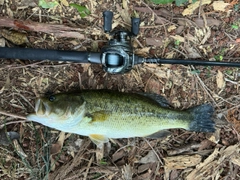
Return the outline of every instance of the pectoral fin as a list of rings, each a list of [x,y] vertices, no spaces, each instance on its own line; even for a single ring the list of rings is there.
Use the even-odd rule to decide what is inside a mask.
[[[159,131],[150,135],[149,135],[145,137],[155,139],[164,138],[172,134],[170,131],[166,130],[162,130],[160,131]]]
[[[93,142],[100,148],[102,147],[104,143],[108,142],[109,140],[106,136],[98,134],[90,134],[89,137],[92,141]]]
[[[85,114],[93,120],[90,121],[91,123],[96,122],[102,122],[108,119],[109,115],[109,113],[103,110],[99,110],[101,111],[97,111],[90,113]]]

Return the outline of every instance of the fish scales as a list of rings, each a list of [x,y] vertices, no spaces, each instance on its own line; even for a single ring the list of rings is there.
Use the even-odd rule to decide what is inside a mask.
[[[28,115],[27,119],[31,120],[56,129],[67,132],[74,133],[81,135],[88,136],[98,145],[108,141],[108,138],[146,137],[166,129],[181,128],[192,131],[203,132],[214,132],[214,123],[211,119],[213,108],[208,104],[198,106],[185,111],[174,110],[169,108],[164,107],[157,101],[151,97],[157,97],[157,99],[163,99],[156,96],[158,95],[150,96],[133,93],[124,93],[106,90],[86,90],[79,93],[65,94],[58,94],[48,97],[39,98],[36,103],[35,109],[35,113]]]

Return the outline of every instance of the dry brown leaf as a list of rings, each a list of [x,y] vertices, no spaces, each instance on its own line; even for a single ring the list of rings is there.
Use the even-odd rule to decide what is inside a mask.
[[[59,137],[57,143],[53,144],[52,143],[51,151],[51,155],[53,155],[59,153],[61,150],[62,149],[65,138],[65,132],[61,132],[59,135]]]
[[[222,23],[222,21],[212,18],[208,17],[210,18],[206,18],[206,22],[207,22],[206,26],[215,26],[213,25],[218,26]],[[194,20],[196,24],[200,27],[205,27],[205,24],[203,19],[201,18],[195,18]]]
[[[123,158],[126,154],[124,150],[119,150],[121,151],[116,151],[112,156],[112,161],[115,162]]]
[[[225,87],[225,82],[223,73],[222,73],[219,69],[216,77],[217,86],[220,90],[221,89]]]
[[[234,126],[236,130],[240,133],[240,122],[234,115],[236,111],[237,113],[238,109],[238,108],[230,110],[229,109],[227,116],[227,120],[232,123],[233,123]]]
[[[145,164],[148,163],[157,162],[158,160],[157,156],[156,155],[153,150],[152,150],[148,152],[148,154],[140,159],[139,163]]]
[[[153,20],[157,26],[158,25],[161,24],[161,25],[168,22],[167,21],[167,20],[163,18],[159,17],[155,19],[155,21],[154,20],[154,16],[153,15],[152,22]]]
[[[192,35],[192,34],[189,33],[184,36],[187,40],[192,42],[196,44],[200,42],[199,41],[197,37]]]
[[[187,6],[189,7],[185,9],[182,14],[184,16],[193,14],[194,10],[196,10],[200,5],[200,1],[196,1],[198,2],[193,3]],[[201,3],[201,5],[210,4],[211,2],[211,0],[202,0]]]
[[[189,53],[187,54],[188,58],[201,58],[201,56],[191,45],[190,47],[187,43],[186,48],[187,51]]]
[[[170,32],[178,27],[174,26],[176,25],[172,25],[167,28],[168,32]]]
[[[7,29],[2,29],[0,32],[1,35],[8,40],[17,45],[21,45],[29,42],[27,36],[27,34],[15,31],[5,30]]]
[[[212,5],[213,5],[213,9],[216,11],[225,11],[225,9],[229,4],[230,3],[226,3],[223,1],[214,1]]]
[[[146,43],[147,45],[158,46],[162,46],[163,45],[163,41],[162,38],[146,38]]]

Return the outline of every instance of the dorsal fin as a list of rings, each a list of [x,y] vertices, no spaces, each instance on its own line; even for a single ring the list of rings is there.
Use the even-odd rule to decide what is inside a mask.
[[[169,108],[172,107],[166,99],[165,97],[158,94],[152,93],[137,93],[139,94],[149,98],[150,99],[151,99],[158,103],[161,107],[165,108]]]

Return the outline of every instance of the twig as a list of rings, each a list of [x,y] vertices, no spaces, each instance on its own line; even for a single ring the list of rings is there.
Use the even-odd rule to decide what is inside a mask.
[[[140,26],[140,29],[149,29],[147,28],[151,29],[149,28],[155,28],[164,27],[164,25],[151,25],[147,26]],[[168,25],[170,23],[165,24]]]
[[[143,138],[147,143],[153,151],[157,158],[163,167],[163,165],[164,165],[159,156],[149,142],[146,138]]]
[[[201,15],[202,5],[202,0],[200,0],[199,8],[198,17],[199,19]],[[206,25],[206,24],[205,23],[205,25]]]
[[[4,67],[0,68],[0,70],[7,69],[16,69],[28,67],[30,66],[30,67],[43,63],[48,61],[43,60],[45,61],[43,61],[37,62],[25,65],[20,66],[16,66],[8,65]]]
[[[231,83],[239,86],[240,85],[239,82],[233,81],[227,78],[224,78],[224,80]]]
[[[89,161],[88,165],[86,169],[86,172],[84,174],[84,178],[82,179],[87,180],[87,176],[89,172],[89,170],[93,160],[93,155]]]
[[[185,56],[185,58],[189,58],[188,57],[186,54],[179,50],[175,48],[171,48],[174,50]]]
[[[0,110],[0,114],[11,117],[19,119],[24,119],[19,121],[14,121],[3,123],[5,124],[0,124],[0,129],[7,125],[20,123],[29,122],[25,120],[27,120],[26,117],[19,115],[14,114],[5,112],[5,111]]]
[[[19,93],[12,93],[19,96],[29,105],[31,106],[29,107],[33,107],[31,108],[35,109],[33,105],[21,94]]]
[[[27,120],[25,116],[23,116],[15,114],[10,113],[0,110],[0,114],[11,117],[20,119]]]
[[[144,47],[140,41],[136,38],[133,39],[138,43],[138,44],[141,48],[145,48]]]
[[[0,125],[0,129],[1,129],[5,126],[12,124],[22,123],[29,122],[31,121],[27,121],[21,120],[23,121],[14,121],[8,122],[4,124]]]

